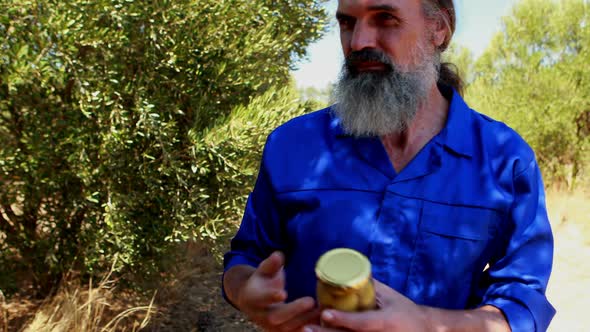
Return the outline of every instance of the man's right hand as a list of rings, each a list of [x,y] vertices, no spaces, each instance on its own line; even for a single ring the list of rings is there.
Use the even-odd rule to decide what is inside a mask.
[[[234,293],[236,298],[231,299],[237,307],[241,311],[251,320],[266,331],[280,332],[301,331],[305,325],[319,322],[320,311],[316,308],[314,299],[310,297],[301,298],[286,304],[287,295],[285,287],[284,256],[276,251],[260,264],[238,288]],[[231,271],[243,267],[237,266],[226,272],[226,283],[236,282],[236,278],[231,277],[232,272],[237,275],[245,271]],[[231,285],[226,285],[226,289],[231,288]]]

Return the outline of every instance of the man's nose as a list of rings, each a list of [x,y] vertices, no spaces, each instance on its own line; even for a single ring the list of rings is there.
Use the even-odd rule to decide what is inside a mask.
[[[353,34],[350,47],[351,47],[352,51],[358,51],[362,50],[366,48],[376,48],[377,44],[377,31],[364,22],[359,21],[354,27]]]

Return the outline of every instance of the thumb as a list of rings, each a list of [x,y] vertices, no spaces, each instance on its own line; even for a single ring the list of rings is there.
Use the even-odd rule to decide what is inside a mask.
[[[282,269],[284,265],[285,260],[284,255],[280,252],[275,252],[268,257],[268,258],[261,262],[256,271],[256,273],[260,275],[268,278],[272,278],[276,276]]]

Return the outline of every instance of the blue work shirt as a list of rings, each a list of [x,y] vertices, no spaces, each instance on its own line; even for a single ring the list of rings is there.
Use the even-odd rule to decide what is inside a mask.
[[[225,271],[236,265],[245,264],[255,267],[276,250],[286,254],[286,285],[289,301],[306,296],[315,297],[316,282],[314,266],[318,258],[329,249],[344,247],[355,249],[366,255],[372,263],[373,277],[405,295],[418,304],[447,309],[469,309],[488,304],[499,308],[505,315],[513,331],[545,331],[555,313],[545,294],[552,265],[553,239],[546,211],[542,179],[533,151],[514,130],[469,108],[458,93],[450,90],[445,92],[450,104],[446,126],[415,157],[402,171],[396,172],[379,138],[354,138],[344,133],[337,118],[329,108],[293,119],[272,132],[267,139],[255,188],[249,197],[241,225],[224,260]]]

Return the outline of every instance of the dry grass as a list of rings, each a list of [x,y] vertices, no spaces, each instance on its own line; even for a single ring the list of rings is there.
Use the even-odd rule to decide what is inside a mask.
[[[116,281],[107,276],[97,284],[80,285],[73,276],[61,287],[57,294],[43,301],[31,299],[25,295],[20,297],[13,297],[6,306],[2,306],[0,313],[0,332],[16,331],[27,332],[110,332],[118,331],[183,332],[211,332],[256,331],[253,326],[246,321],[242,315],[222,300],[220,290],[221,267],[205,244],[190,242],[178,247],[178,252],[184,259],[176,260],[166,273],[167,278],[144,287],[148,289],[159,289],[150,301],[130,292],[116,288]],[[138,305],[149,301],[149,305]]]
[[[1,332],[8,332],[8,314],[6,309],[7,307],[6,300],[4,295],[2,291],[0,289],[0,326]]]
[[[146,327],[152,314],[156,311],[153,305],[153,298],[149,305],[143,306],[136,306],[121,309],[120,299],[115,305],[115,281],[111,280],[110,274],[95,286],[91,281],[87,287],[80,287],[74,280],[64,284],[55,296],[42,304],[36,312],[33,318],[22,331],[27,332],[104,332],[127,331],[138,331]]]

